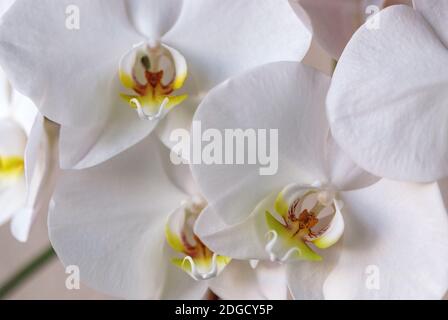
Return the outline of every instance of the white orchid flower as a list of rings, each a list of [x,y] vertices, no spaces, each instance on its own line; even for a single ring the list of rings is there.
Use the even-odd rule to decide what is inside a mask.
[[[389,178],[408,181],[429,182],[448,177],[448,145],[446,141],[448,129],[448,110],[446,106],[448,99],[444,86],[448,73],[446,62],[448,58],[448,3],[444,1],[417,1],[414,2],[414,8],[406,6],[394,6],[380,12],[381,26],[378,30],[370,30],[364,26],[360,28],[348,45],[338,64],[328,98],[328,114],[332,132],[339,145],[345,150],[358,165],[371,172]]]
[[[49,231],[51,242],[59,257],[65,265],[77,265],[80,269],[81,280],[93,288],[117,297],[145,299],[201,299],[209,288],[220,297],[226,299],[260,299],[284,297],[286,293],[286,285],[260,281],[256,274],[271,275],[279,270],[272,271],[266,264],[253,269],[247,261],[238,261],[216,254],[206,247],[193,231],[196,219],[206,204],[199,192],[187,166],[175,166],[170,162],[169,151],[154,135],[150,135],[137,145],[101,165],[89,169],[62,171],[54,197],[55,205],[49,216]]]
[[[200,99],[208,90],[229,77],[254,66],[273,61],[299,61],[309,48],[311,34],[294,13],[287,0],[236,0],[232,1],[210,0],[59,0],[18,0],[5,16],[0,29],[0,61],[17,89],[31,97],[44,116],[63,125],[61,131],[61,167],[66,168],[83,168],[92,166],[110,158],[143,139],[156,127],[161,139],[170,145],[169,136],[172,128],[189,128],[192,115]]]
[[[10,220],[12,234],[20,241],[26,241],[33,221],[38,214],[47,212],[58,171],[57,146],[58,126],[43,118],[29,99],[15,91],[10,85],[5,76],[0,69],[0,209],[0,225]]]
[[[412,0],[291,0],[291,4],[298,15],[306,24],[319,44],[327,51],[332,58],[338,60],[343,50],[355,31],[369,18],[371,17],[384,7],[392,5],[410,3]]]
[[[325,99],[330,80],[313,69],[295,63],[281,62],[260,67],[226,82],[210,92],[196,112],[195,120],[201,121],[203,130],[211,128],[222,130],[230,128],[249,129],[278,129],[278,173],[271,176],[261,176],[257,165],[192,164],[193,173],[209,204],[198,219],[195,231],[205,244],[216,253],[238,259],[252,259],[276,261],[286,265],[288,285],[294,298],[299,299],[325,298],[330,299],[366,299],[441,298],[447,290],[448,278],[448,218],[437,184],[412,184],[374,178],[356,166],[336,145],[331,139],[325,111]],[[240,117],[242,111],[251,117]]]

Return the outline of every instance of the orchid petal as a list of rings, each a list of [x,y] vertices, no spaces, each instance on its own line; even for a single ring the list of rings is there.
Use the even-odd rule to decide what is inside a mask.
[[[195,280],[182,270],[176,266],[169,262],[171,257],[171,252],[167,247],[165,251],[164,261],[169,261],[165,266],[166,270],[163,286],[160,295],[160,299],[181,300],[196,300],[203,299],[205,296],[209,286],[209,281],[199,281]]]
[[[24,163],[23,156],[27,138],[25,132],[17,122],[11,119],[0,119],[0,137],[7,137],[7,139],[0,139],[0,225],[9,220],[13,215],[23,204],[25,200],[26,188],[24,176]]]
[[[15,1],[16,0],[3,0],[0,5],[0,17],[10,8]]]
[[[25,132],[21,125],[16,121],[12,119],[6,118],[2,118],[0,121],[0,137],[7,137],[7,139],[0,139],[0,157],[10,156],[14,156],[23,157],[27,141],[27,137]]]
[[[335,200],[334,202],[335,210],[335,214],[328,227],[322,234],[315,238],[313,238],[311,242],[318,248],[323,249],[329,248],[329,247],[334,245],[342,236],[344,231],[344,222],[343,217],[341,213],[342,206],[339,201]]]
[[[328,138],[327,149],[327,162],[328,170],[331,182],[338,190],[351,190],[366,187],[378,181],[380,178],[373,175],[362,169],[354,163],[350,157],[339,147],[334,139],[330,134]]]
[[[26,188],[25,180],[22,176],[21,178],[17,178],[14,182],[8,182],[6,186],[4,185],[4,181],[1,181],[4,178],[0,178],[0,226],[5,223],[11,219],[17,211],[19,209],[23,206],[25,202]]]
[[[51,199],[59,173],[58,151],[59,133],[59,125],[56,124],[40,116],[38,116],[32,129],[25,153],[25,166],[27,186],[26,198],[26,202],[23,207],[15,213],[11,223],[11,230],[16,239],[22,242],[27,241],[29,232],[32,224],[36,216],[41,215],[47,215]]]
[[[325,297],[331,299],[441,299],[447,290],[448,276],[446,265],[448,258],[448,217],[437,183],[422,185],[382,180],[368,188],[340,193],[345,205],[343,210],[345,225],[343,248],[337,264],[325,283],[324,290]]]
[[[109,110],[109,106],[117,97],[110,84],[116,73],[117,63],[124,52],[134,44],[141,41],[141,37],[129,22],[124,0],[101,0],[97,1],[81,0],[66,0],[56,1],[48,0],[36,1],[17,0],[8,12],[3,15],[0,31],[0,62],[15,88],[33,100],[44,116],[58,123],[81,126],[86,126],[100,121]],[[71,15],[76,14],[73,8],[79,9],[80,26],[70,26]],[[71,90],[60,90],[61,85]]]
[[[38,114],[38,110],[32,101],[27,97],[21,94],[14,90],[12,94],[11,109],[11,115],[24,129],[28,136],[30,136],[30,132],[36,120]]]
[[[265,260],[269,258],[265,250],[266,234],[269,230],[265,222],[264,213],[267,208],[273,207],[276,194],[273,194],[260,202],[247,219],[240,223],[232,225],[227,224],[211,205],[205,208],[196,222],[195,228],[195,232],[200,238],[212,251],[235,259],[246,260],[252,259]]]
[[[124,151],[131,146],[135,145],[150,134],[157,124],[157,121],[143,121],[135,114],[137,113],[122,101],[118,101],[110,107],[112,111],[108,117],[97,123],[93,126],[85,127],[76,127],[62,126],[61,131],[60,155],[61,159],[61,167],[64,169],[80,169],[89,168],[105,161]]]
[[[415,10],[422,14],[426,21],[431,25],[433,29],[446,47],[448,48],[448,32],[446,29],[446,23],[448,16],[448,4],[446,1],[428,0],[412,0]]]
[[[328,126],[325,113],[324,102],[329,79],[315,70],[296,63],[282,62],[262,66],[222,84],[211,92],[204,100],[196,112],[194,120],[201,123],[203,132],[210,128],[219,130],[223,138],[225,129],[256,130],[265,129],[268,134],[270,129],[278,131],[278,169],[275,175],[260,175],[260,165],[247,164],[237,165],[207,164],[192,164],[192,171],[204,195],[226,222],[232,224],[247,217],[260,200],[273,191],[283,187],[293,181],[308,186],[317,180],[328,182],[326,171],[325,147],[328,133]],[[266,142],[273,144],[267,137]],[[240,195],[244,189],[244,198]],[[262,106],[264,112],[259,112]],[[221,198],[232,199],[226,201]],[[233,197],[239,200],[234,202]]]
[[[256,269],[253,269],[247,261],[233,260],[225,269],[220,276],[210,281],[210,289],[223,300],[260,300],[282,298],[286,296],[286,284],[282,281],[280,272],[282,267],[277,265],[268,267],[266,263],[260,263]]]
[[[132,21],[137,30],[146,38],[154,42],[159,41],[162,36],[172,28],[175,23],[176,23],[182,9],[183,4],[183,0],[132,0],[127,3],[128,11]]]
[[[333,136],[339,145],[359,166],[376,175],[398,180],[425,182],[436,180],[448,175],[448,151],[446,140],[448,129],[445,87],[448,81],[448,51],[430,26],[418,12],[407,6],[393,6],[381,11],[378,15],[381,25],[380,29],[369,29],[366,25],[359,29],[348,45],[337,66],[327,100],[328,115]],[[378,73],[378,69],[387,71]]]
[[[272,300],[284,300],[289,299],[289,290],[287,284],[287,276],[286,271],[287,267],[284,265],[268,262],[261,262],[253,271],[257,277],[260,289],[265,299]]]
[[[0,67],[0,118],[10,117],[11,113],[10,107],[12,96],[12,89],[10,84],[4,73]]]
[[[160,149],[158,140],[151,136],[134,147],[105,163],[96,167],[79,171],[63,171],[58,182],[58,187],[54,195],[55,207],[50,211],[49,220],[50,239],[59,257],[65,265],[78,265],[81,271],[82,281],[99,290],[115,296],[130,298],[159,298],[165,273],[163,248],[166,242],[164,233],[166,218],[179,204],[185,195],[176,188],[165,175],[159,154]]]
[[[191,72],[203,93],[207,91],[228,78],[256,66],[273,61],[297,61],[302,59],[308,50],[311,40],[311,35],[301,21],[297,18],[286,0],[265,0],[261,2],[256,0],[235,0],[231,1],[209,0],[184,0],[183,8],[177,22],[169,32],[163,36],[162,41],[181,52],[187,59]],[[207,21],[214,22],[203,25]]]
[[[286,270],[288,286],[294,299],[299,300],[309,300],[324,299],[324,292],[323,290],[326,279],[337,263],[343,243],[338,243],[329,250],[322,252],[323,256],[324,256],[323,261],[319,262],[305,261],[294,262],[287,265]]]

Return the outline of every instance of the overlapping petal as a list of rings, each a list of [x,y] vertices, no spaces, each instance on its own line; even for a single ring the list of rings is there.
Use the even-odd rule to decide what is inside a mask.
[[[141,39],[129,21],[124,0],[95,1],[83,0],[64,0],[60,1],[48,0],[39,1],[17,0],[11,8],[3,17],[0,30],[0,62],[15,88],[32,99],[43,114],[52,120],[62,124],[79,125],[91,124],[101,120],[108,111],[111,101],[116,99],[116,92],[111,91],[111,81],[114,77],[120,56]],[[71,21],[78,12],[80,23],[79,30],[70,25]]]
[[[320,181],[322,185],[327,183],[343,189],[364,186],[373,183],[377,179],[357,167],[332,141],[328,134],[328,126],[325,113],[324,101],[328,83],[328,78],[314,70],[296,63],[283,62],[270,64],[256,69],[222,84],[208,95],[196,113],[194,120],[201,122],[203,132],[210,128],[219,130],[224,137],[225,129],[239,129],[246,130],[271,129],[278,130],[278,151],[278,167],[277,173],[272,176],[260,176],[259,165],[192,164],[192,170],[212,209],[222,215],[225,222],[230,224],[243,221],[266,195],[293,182],[308,186]],[[229,201],[233,197],[239,197],[239,202]],[[243,189],[245,195],[242,200],[239,196]]]
[[[59,153],[58,147],[60,126],[54,123],[38,114],[34,125],[30,133],[25,152],[25,170],[27,187],[26,190],[26,201],[21,209],[16,211],[11,223],[11,230],[16,239],[23,242],[27,241],[29,232],[32,224],[38,215],[47,215],[49,208],[51,199],[59,174]]]
[[[447,290],[448,276],[446,265],[448,258],[448,217],[437,183],[422,185],[383,180],[368,188],[342,193],[341,197],[345,203],[344,216],[346,226],[341,254],[337,263],[324,285],[324,296],[329,299],[441,299]]]
[[[49,228],[51,241],[60,259],[67,265],[74,264],[80,267],[82,281],[99,290],[117,296],[139,298],[156,298],[161,294],[165,270],[164,264],[158,262],[163,261],[165,240],[164,231],[167,217],[179,204],[185,195],[166,178],[161,161],[158,155],[158,141],[154,137],[150,137],[128,151],[97,167],[80,171],[63,171],[54,198],[56,204],[49,217]]]
[[[210,289],[223,300],[254,300],[277,299],[286,297],[286,283],[282,282],[281,273],[283,271],[281,267],[272,265],[269,266],[265,263],[259,263],[256,268],[252,268],[248,261],[233,260],[225,269],[220,276],[210,281]]]
[[[127,8],[132,22],[135,27],[143,36],[151,41],[159,41],[161,37],[173,27],[177,21],[183,6],[183,0],[129,0],[127,3]]]
[[[448,32],[446,27],[446,23],[448,16],[448,4],[446,1],[428,0],[413,0],[413,5],[416,10],[423,15],[426,20],[432,27],[438,36],[448,49]]]
[[[327,100],[328,115],[332,132],[337,142],[359,166],[376,175],[393,179],[419,181],[433,181],[448,175],[448,151],[446,141],[448,130],[448,110],[446,106],[447,97],[445,87],[448,82],[448,51],[430,24],[415,10],[407,6],[393,6],[378,13],[381,25],[377,30],[363,27],[353,36],[337,66]]]
[[[232,165],[208,164],[192,165],[192,170],[205,196],[216,209],[228,223],[244,220],[252,211],[260,200],[272,192],[279,189],[292,182],[311,185],[317,180],[324,182],[328,181],[326,173],[325,147],[327,142],[328,128],[325,114],[324,101],[329,82],[328,78],[314,70],[296,63],[281,62],[259,67],[241,76],[234,78],[215,89],[204,99],[195,116],[195,120],[201,122],[203,132],[210,128],[219,130],[224,137],[224,129],[237,129],[248,130],[271,129],[278,130],[278,150],[273,150],[273,156],[278,156],[278,172],[271,176],[260,176],[259,171],[260,165]],[[238,197],[240,201],[228,201],[233,197]],[[245,193],[243,198],[239,197],[242,189]],[[271,141],[272,147],[276,143]]]
[[[263,1],[249,0],[220,1],[216,0],[184,0],[183,8],[178,20],[171,30],[164,36],[162,40],[182,53],[187,59],[191,76],[204,93],[226,79],[258,65],[275,61],[298,61],[304,57],[310,46],[311,34],[302,22],[295,15],[288,2],[284,0],[267,0]]]

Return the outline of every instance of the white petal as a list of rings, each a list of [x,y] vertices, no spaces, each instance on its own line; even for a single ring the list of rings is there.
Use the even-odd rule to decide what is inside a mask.
[[[77,264],[80,268],[81,280],[96,289],[115,296],[130,298],[154,298],[160,295],[164,278],[163,249],[165,241],[164,231],[167,217],[178,205],[185,196],[165,177],[158,151],[158,140],[151,137],[141,143],[100,166],[85,170],[66,171],[62,173],[54,196],[55,208],[50,212],[49,221],[50,239],[59,257],[65,265]]]
[[[382,180],[376,184],[364,189],[342,193],[341,197],[345,204],[344,210],[345,230],[342,250],[338,263],[327,279],[324,289],[325,297],[331,299],[441,299],[448,288],[448,271],[445,264],[448,259],[448,216],[437,184],[418,185]]]
[[[266,240],[265,236],[268,231],[265,224],[263,215],[255,214],[251,216],[242,222],[234,225],[227,225],[217,213],[209,206],[203,210],[196,223],[195,228],[195,232],[200,238],[203,243],[214,252],[220,255],[242,260],[257,259],[262,259],[267,260],[268,256],[264,247]]]
[[[151,121],[141,120],[135,111],[123,102],[119,101],[109,106],[112,109],[109,115],[94,125],[89,127],[76,127],[62,126],[60,150],[61,156],[61,167],[71,169],[82,169],[91,167],[103,162],[113,157],[139,142],[151,133],[159,121]]]
[[[25,131],[18,122],[12,119],[8,118],[2,118],[0,121],[0,137],[2,137],[0,140],[0,156],[16,156],[23,157],[27,141],[27,137]],[[6,140],[4,137],[7,137]]]
[[[199,281],[195,280],[185,272],[179,268],[170,263],[170,259],[173,258],[174,253],[165,243],[164,257],[162,262],[161,262],[166,270],[163,286],[159,297],[160,299],[179,300],[196,300],[203,299],[209,287],[209,281]]]
[[[11,7],[15,0],[2,0],[0,4],[0,17]]]
[[[257,266],[253,271],[256,275],[257,279],[262,292],[265,298],[269,300],[284,300],[289,299],[289,291],[287,281],[287,269],[286,265],[282,265],[277,263],[265,262],[260,262]]]
[[[295,300],[307,300],[324,299],[324,291],[323,293],[324,284],[329,274],[336,264],[343,244],[339,243],[334,246],[323,252],[322,251],[323,260],[318,262],[301,261],[288,264],[286,269],[288,285],[292,295]]]
[[[129,14],[134,25],[139,32],[147,38],[153,41],[160,40],[161,36],[171,29],[176,22],[180,14],[183,4],[183,0],[132,0],[127,3]]]
[[[17,211],[14,216],[11,225],[11,230],[16,239],[22,242],[27,241],[29,232],[32,224],[36,216],[41,215],[47,215],[50,203],[59,173],[58,149],[59,135],[59,125],[48,120],[39,115],[36,120],[31,132],[26,149],[25,156],[25,165],[27,186],[26,201],[23,208]]]
[[[337,142],[359,166],[379,176],[401,180],[424,181],[433,181],[448,174],[448,149],[445,138],[448,131],[448,110],[445,102],[447,98],[445,87],[448,81],[448,52],[427,22],[414,10],[407,6],[392,6],[380,12],[378,16],[381,25],[380,29],[369,29],[364,25],[352,38],[338,64],[328,96],[327,104],[328,114],[332,132]]]
[[[210,128],[219,130],[224,138],[225,129],[259,130],[265,128],[268,135],[267,142],[274,149],[271,155],[271,165],[274,175],[260,176],[260,168],[264,165],[231,165],[209,164],[193,165],[192,170],[206,198],[213,204],[228,223],[234,223],[247,217],[260,200],[272,192],[292,182],[309,185],[316,181],[327,182],[325,158],[325,148],[328,132],[324,103],[329,81],[327,77],[308,67],[293,62],[281,62],[262,66],[222,84],[208,95],[198,109],[194,120],[201,121],[203,133]],[[278,171],[274,172],[276,159],[275,141],[270,130],[278,130]],[[240,195],[244,191],[244,198]],[[219,200],[224,197],[228,200]]]
[[[5,186],[2,184],[0,184],[0,225],[4,224],[9,220],[14,217],[15,213],[23,206],[25,202],[26,192],[26,186],[24,178],[20,178],[12,184]]]
[[[12,88],[6,76],[6,75],[0,67],[0,118],[9,117],[11,114],[10,106],[11,102],[12,94]]]
[[[200,87],[201,91],[205,92],[224,80],[241,72],[262,64],[275,61],[297,61],[302,59],[309,48],[311,36],[304,24],[296,17],[287,0],[235,0],[231,1],[209,0],[184,0],[184,5],[178,21],[172,29],[164,36],[162,40],[179,51],[186,57],[191,75]]]
[[[189,165],[185,164],[181,164],[177,165],[172,162],[170,158],[170,151],[166,146],[161,144],[160,146],[161,150],[160,155],[161,155],[164,168],[167,175],[171,180],[174,185],[176,186],[186,194],[192,196],[198,196],[202,197],[201,192],[195,180],[192,175]]]
[[[30,135],[30,132],[36,119],[37,113],[38,115],[38,110],[32,101],[27,97],[21,94],[16,91],[13,91],[11,106],[13,116],[16,121],[21,124],[28,136]]]
[[[448,4],[446,1],[430,0],[413,0],[414,8],[424,16],[426,20],[432,27],[442,41],[447,48],[448,46],[448,32],[446,28],[446,23],[448,16]]]
[[[273,193],[264,199],[255,207],[251,211],[250,216],[240,223],[230,225],[225,222],[220,214],[215,209],[214,205],[210,205],[204,209],[195,224],[195,232],[200,238],[210,249],[218,254],[241,260],[248,260],[252,259],[261,260],[266,260],[269,258],[265,248],[267,241],[266,237],[269,230],[266,224],[265,217],[265,211],[272,207],[275,201],[276,193]]]
[[[220,299],[227,300],[262,300],[266,299],[259,281],[257,277],[257,270],[252,269],[247,261],[232,260],[218,277],[210,281],[210,288]]]
[[[85,125],[95,123],[101,119],[107,111],[111,101],[117,99],[118,93],[111,90],[110,82],[116,77],[120,56],[142,39],[130,23],[123,0],[101,0],[97,1],[81,0],[62,0],[57,2],[50,0],[34,1],[18,0],[4,16],[0,30],[0,62],[15,88],[33,100],[44,116],[59,123],[77,125]],[[79,29],[76,29],[76,17],[79,13]]]
[[[170,149],[176,145],[176,141],[171,140],[171,135],[174,130],[179,129],[184,129],[190,131],[192,122],[196,109],[200,102],[193,96],[189,97],[185,102],[178,106],[174,107],[158,125],[155,132],[159,137],[162,142]]]
[[[329,170],[329,174],[332,185],[336,186],[338,190],[352,190],[368,186],[378,181],[380,178],[372,175],[355,164],[343,150],[338,146],[333,137],[329,135],[327,147],[327,161]]]
[[[19,208],[24,204],[26,193],[26,186],[24,176],[21,171],[14,170],[13,176],[3,176],[0,171],[0,225],[8,221]],[[26,134],[21,126],[15,120],[8,118],[2,118],[0,121],[0,138],[0,157],[4,158],[17,157],[19,161],[23,159],[25,147],[27,139]]]

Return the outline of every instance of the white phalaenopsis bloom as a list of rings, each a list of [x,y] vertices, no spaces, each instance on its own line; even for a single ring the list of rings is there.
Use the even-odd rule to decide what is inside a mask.
[[[11,219],[11,231],[16,238],[21,241],[26,241],[32,222],[37,214],[47,212],[58,169],[57,152],[57,146],[58,126],[39,115],[33,103],[26,97],[13,90],[3,73],[0,70],[0,226]]]
[[[294,299],[324,298],[365,299],[441,298],[447,290],[448,278],[448,218],[438,184],[410,184],[375,178],[357,167],[336,145],[331,138],[325,111],[325,99],[330,80],[313,69],[295,63],[281,62],[259,67],[241,76],[236,77],[211,91],[197,110],[195,120],[202,121],[203,128],[234,128],[249,129],[278,128],[279,142],[279,172],[272,176],[260,176],[256,165],[225,166],[221,165],[192,165],[193,173],[209,204],[198,219],[195,231],[205,244],[216,253],[237,259],[271,260],[286,264],[288,284]]]
[[[175,166],[170,162],[169,151],[154,135],[150,135],[137,145],[101,165],[83,170],[68,170],[62,172],[54,198],[55,205],[49,216],[49,230],[51,242],[59,257],[65,265],[78,265],[83,282],[96,289],[117,297],[145,299],[201,299],[209,288],[223,299],[249,299],[286,298],[286,284],[279,275],[277,282],[266,281],[261,275],[275,275],[277,271],[265,264],[253,270],[248,261],[238,261],[216,254],[206,247],[193,231],[196,219],[207,204],[198,190],[187,166]]]
[[[47,212],[57,172],[57,145],[58,126],[50,122],[39,115],[34,105],[30,100],[13,89],[0,67],[0,225],[10,221],[12,234],[20,241],[27,241],[29,231],[36,215]],[[5,0],[0,3],[0,17],[15,2]]]
[[[410,3],[412,0],[290,0],[291,4],[298,15],[306,24],[312,32],[318,43],[335,59],[339,59],[342,52],[355,31],[369,18],[373,17],[379,10],[386,6],[404,3]],[[370,24],[372,28],[376,28],[379,21],[372,20]]]
[[[294,13],[287,0],[104,0],[18,0],[5,16],[0,28],[0,59],[15,86],[34,101],[44,116],[61,124],[61,166],[65,168],[83,168],[92,166],[110,158],[140,141],[155,129],[162,140],[169,145],[169,134],[172,128],[189,127],[193,112],[204,94],[212,87],[231,76],[257,65],[273,61],[297,61],[304,56],[309,47],[311,34]]]
[[[358,165],[375,174],[394,179],[422,182],[431,182],[448,176],[448,95],[445,86],[448,79],[448,1],[414,0],[414,8],[406,6],[393,6],[380,12],[381,26],[378,30],[370,30],[364,26],[360,28],[349,43],[337,66],[327,101],[328,114],[332,133],[339,144]]]

